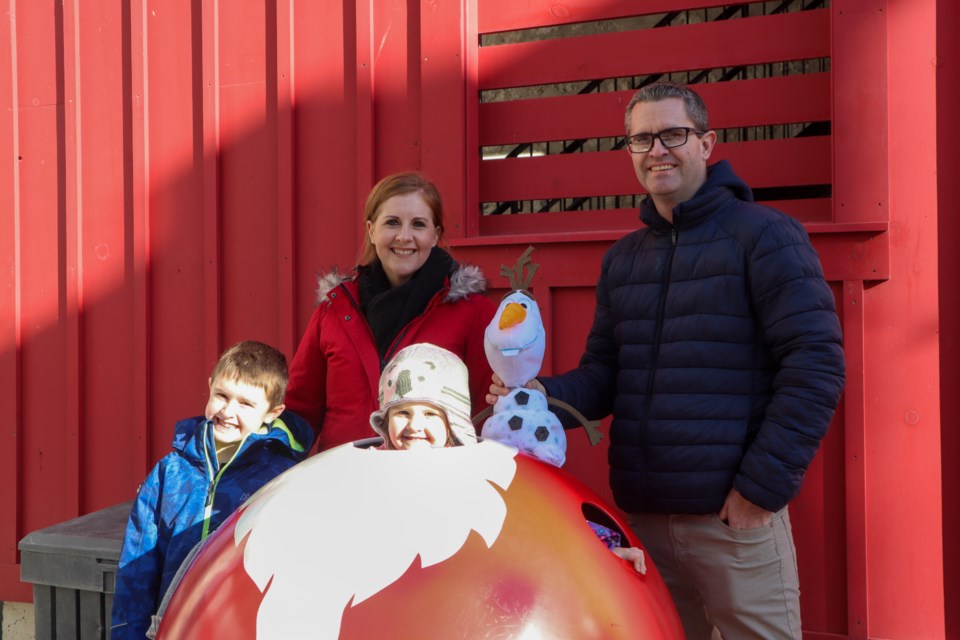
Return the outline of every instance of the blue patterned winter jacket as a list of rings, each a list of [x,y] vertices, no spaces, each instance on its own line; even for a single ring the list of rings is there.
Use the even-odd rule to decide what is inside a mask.
[[[211,533],[238,507],[266,483],[304,458],[312,443],[312,429],[294,413],[286,411],[273,421],[266,432],[250,434],[230,461],[221,466],[217,461],[212,423],[200,416],[177,422],[172,452],[160,460],[140,487],[128,523],[119,563],[111,620],[111,637],[115,640],[130,638],[143,639],[159,604],[181,563],[196,543]]]
[[[749,501],[775,512],[792,500],[835,412],[844,382],[844,357],[833,293],[824,280],[819,260],[801,223],[773,209],[754,203],[750,189],[724,160],[708,168],[707,181],[693,198],[675,207],[673,225],[658,214],[650,198],[641,205],[641,218],[647,225],[616,242],[604,256],[596,292],[597,304],[593,323],[579,367],[561,376],[541,379],[550,395],[572,404],[592,420],[612,414],[609,454],[611,488],[618,506],[629,512],[705,514],[718,512],[732,486]]]

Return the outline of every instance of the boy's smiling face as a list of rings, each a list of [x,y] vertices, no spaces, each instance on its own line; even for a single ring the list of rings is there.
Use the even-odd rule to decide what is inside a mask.
[[[418,402],[408,402],[390,408],[387,417],[387,430],[392,448],[400,450],[449,446],[450,442],[448,422],[444,411],[430,404]]]
[[[210,381],[210,394],[205,410],[205,417],[213,422],[215,440],[221,444],[232,444],[241,442],[246,436],[259,430],[263,424],[272,422],[284,410],[284,405],[272,408],[263,388],[236,380],[220,377]]]

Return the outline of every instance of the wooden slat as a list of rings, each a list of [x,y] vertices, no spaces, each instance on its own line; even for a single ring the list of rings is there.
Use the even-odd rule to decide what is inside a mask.
[[[890,123],[888,112],[888,16],[884,9],[887,5],[886,0],[838,0],[831,2],[832,20],[832,57],[834,121],[835,193],[838,219],[857,221],[889,218],[888,134],[876,135],[868,146],[862,144],[861,132],[885,131]]]
[[[130,158],[124,146],[125,128],[129,128],[130,101],[123,91],[129,81],[128,57],[116,53],[130,50],[124,43],[124,25],[130,20],[119,10],[99,2],[70,2],[75,6],[77,87],[82,95],[64,102],[78,105],[77,132],[77,258],[79,262],[78,297],[80,324],[79,355],[80,403],[78,432],[81,500],[79,514],[129,497],[117,481],[118,475],[127,476],[136,457],[132,439],[134,412],[130,402],[107,403],[98,399],[109,397],[134,397],[131,356],[135,328],[130,310],[133,296],[129,230],[124,201],[130,197],[128,165]],[[112,449],[121,445],[131,453],[118,460]]]
[[[374,64],[376,57],[373,38],[373,10],[372,3],[361,2],[355,3],[344,2],[344,11],[350,11],[349,6],[354,7],[352,16],[355,33],[353,43],[356,49],[356,57],[352,61],[356,69],[353,88],[347,85],[347,89],[353,89],[353,107],[356,114],[355,139],[354,143],[357,155],[355,162],[355,200],[358,205],[356,211],[362,212],[357,217],[357,239],[362,238],[363,223],[362,218],[363,205],[370,190],[378,179],[375,169],[375,113]],[[327,73],[336,73],[339,71],[327,68]],[[349,56],[344,62],[345,66],[351,62]]]
[[[16,152],[20,175],[19,250],[18,269],[21,314],[20,365],[22,427],[16,448],[23,454],[18,461],[22,495],[20,510],[22,534],[69,516],[72,500],[64,488],[70,448],[66,443],[66,391],[67,331],[63,283],[65,238],[62,225],[63,169],[61,162],[63,138],[62,106],[58,104],[57,60],[62,58],[60,35],[61,29],[54,14],[58,7],[41,3],[18,3],[17,8],[18,81],[19,111],[19,142]],[[51,424],[50,431],[27,426],[40,424]]]
[[[296,132],[294,179],[296,209],[294,255],[298,282],[295,301],[291,306],[297,323],[296,335],[299,340],[315,305],[314,291],[316,274],[335,265],[348,266],[355,257],[360,239],[362,200],[372,184],[372,109],[368,50],[358,46],[360,35],[367,33],[365,42],[369,42],[369,24],[364,28],[357,20],[370,18],[356,15],[363,7],[353,2],[296,2],[293,39],[296,100],[294,124]],[[337,238],[318,251],[318,238]],[[305,143],[322,139],[323,144]],[[340,215],[324,215],[335,211]]]
[[[624,91],[486,103],[479,106],[480,146],[532,142],[583,139],[624,135],[624,110],[635,91]],[[715,129],[830,120],[831,109],[829,72],[748,80],[702,84],[695,87],[707,105],[710,116],[710,126]]]
[[[558,211],[529,214],[489,215],[480,217],[480,231],[483,236],[503,236],[544,233],[545,228],[557,233],[572,233],[585,234],[590,233],[625,232],[641,226],[638,208],[621,208],[591,211]],[[760,203],[780,210],[806,224],[810,233],[828,232],[836,227],[831,224],[823,225],[822,221],[829,220],[832,214],[832,201],[826,197],[817,199],[765,201]]]
[[[62,211],[64,228],[63,263],[66,267],[63,276],[66,311],[66,386],[64,395],[66,419],[63,425],[66,446],[65,491],[67,513],[62,516],[73,517],[80,515],[83,480],[80,460],[82,455],[83,377],[81,373],[83,358],[84,269],[83,262],[83,242],[82,127],[80,123],[82,102],[80,68],[79,9],[76,1],[62,3],[63,75],[63,130],[62,151],[64,184],[60,207]]]
[[[421,66],[419,130],[422,136],[422,171],[435,182],[443,197],[447,216],[445,233],[451,238],[464,235],[467,224],[465,197],[467,169],[466,164],[468,141],[475,142],[476,132],[467,130],[467,103],[475,100],[476,92],[466,94],[465,67],[467,62],[466,49],[473,46],[473,41],[468,46],[463,27],[464,12],[468,10],[464,2],[422,3],[419,28]]]
[[[708,23],[701,23],[662,28],[484,47],[479,52],[479,85],[481,90],[609,78],[710,68],[726,67],[825,57],[830,55],[830,32],[829,9]],[[638,55],[638,49],[645,52],[670,51],[669,55]]]
[[[595,195],[624,195],[642,193],[626,151],[614,151],[498,160],[482,162],[480,176],[481,202],[577,197]],[[711,162],[723,159],[730,160],[739,176],[753,188],[829,184],[831,180],[830,136],[719,144],[715,147]]]
[[[215,238],[219,253],[218,279],[209,283],[219,289],[218,303],[220,316],[218,346],[205,365],[212,368],[221,350],[241,340],[256,339],[275,345],[278,314],[226,313],[251,300],[251,293],[256,292],[257,304],[272,308],[282,306],[278,297],[279,270],[282,264],[278,254],[278,200],[277,87],[277,30],[275,2],[267,3],[267,12],[258,0],[220,2],[217,24],[219,84],[217,229]],[[249,260],[249,241],[255,237],[260,244],[260,260]],[[264,167],[264,157],[269,157],[273,160]],[[213,210],[205,210],[205,216],[214,216]],[[251,65],[248,60],[262,61]]]
[[[77,594],[79,610],[78,621],[76,631],[78,640],[105,640],[109,634],[110,620],[105,618],[103,607],[104,596],[98,592],[79,590]]]
[[[296,98],[293,57],[294,25],[294,0],[276,0],[276,68],[272,74],[275,84],[275,93],[267,96],[274,100],[276,114],[277,190],[278,280],[277,284],[278,348],[285,353],[294,353],[300,338],[297,326],[294,301],[296,297],[297,277],[294,257],[295,245],[294,155],[295,137],[293,110]]]
[[[402,171],[406,171],[420,167],[422,148],[421,141],[428,132],[421,130],[422,124],[421,91],[419,70],[425,74],[429,68],[438,67],[446,72],[439,77],[446,81],[462,78],[457,67],[449,68],[442,55],[432,46],[449,38],[458,39],[458,30],[448,28],[446,21],[440,21],[444,28],[421,28],[415,5],[407,0],[379,0],[371,3],[371,41],[375,47],[372,81],[372,89],[375,102],[373,113],[373,160],[376,179]],[[422,18],[431,18],[446,11],[459,12],[460,2],[452,2],[434,6],[432,11],[422,11]],[[421,29],[432,36],[420,42]],[[419,64],[414,62],[419,47],[422,47]],[[445,104],[452,107],[454,98],[451,94]],[[460,129],[456,134],[456,139],[463,140],[463,133]],[[450,108],[449,112],[462,113],[462,108]],[[462,57],[456,58],[456,64],[462,61]]]
[[[216,356],[217,317],[222,311],[216,277],[223,265],[206,260],[217,260],[216,221],[211,218],[221,204],[218,178],[218,130],[212,125],[219,117],[215,52],[209,11],[215,2],[191,3],[167,3],[162,11],[155,10],[152,0],[145,2],[148,44],[145,68],[151,100],[147,115],[149,189],[145,194],[149,211],[149,298],[150,398],[154,411],[149,413],[151,464],[170,450],[172,428],[177,416],[194,415],[205,400],[204,385]],[[127,479],[130,498],[143,475]]]
[[[203,190],[203,244],[204,266],[203,283],[205,306],[203,318],[203,361],[206,367],[217,360],[221,349],[221,310],[222,294],[220,275],[222,254],[220,246],[220,145],[220,102],[221,86],[219,48],[220,4],[218,0],[202,3],[201,16],[202,49],[201,54],[202,82],[202,128],[203,150],[202,176]]]
[[[484,0],[479,3],[479,26],[481,34],[592,21],[608,20],[638,15],[638,11],[642,11],[643,15],[744,4],[748,4],[756,0],[645,0],[641,2],[626,2],[600,3],[595,0],[566,0],[562,4],[554,0]]]
[[[940,377],[940,412],[942,424],[954,424],[960,413],[960,395],[950,390],[960,389],[960,334],[956,331],[960,324],[960,290],[954,285],[943,287],[944,279],[942,275],[939,298],[941,340]],[[960,238],[960,222],[956,214],[960,209],[960,183],[956,178],[960,173],[960,159],[951,150],[953,145],[938,145],[938,207],[937,232],[940,238],[939,269],[941,274],[955,274],[960,273],[960,253],[954,249],[956,239]],[[939,66],[936,96],[938,106],[937,139],[954,141],[960,139],[960,123],[955,116],[960,104],[960,73],[949,73]],[[944,546],[944,590],[947,595],[946,631],[948,637],[960,637],[960,549],[948,541]],[[960,3],[943,3],[937,6],[938,33],[951,33],[947,40],[938,34],[937,48],[946,59],[960,60],[960,42],[950,25],[960,25]],[[952,463],[942,466],[944,505],[960,505],[960,466]],[[955,428],[941,429],[943,460],[955,461],[960,457],[960,431]],[[950,506],[943,509],[943,537],[945,541],[960,540],[960,510]]]
[[[54,631],[53,625],[55,618],[54,604],[55,592],[55,587],[44,585],[38,585],[33,589],[35,628],[36,640],[49,640],[56,637]]]
[[[865,333],[866,313],[863,281],[849,281],[844,283],[842,311],[845,355],[848,375],[845,383],[843,406],[844,424],[846,529],[847,541],[846,546],[848,627],[853,637],[868,638],[870,632],[867,530],[869,520],[867,512],[867,483],[866,393],[864,377],[865,367]]]
[[[20,352],[21,345],[20,266],[20,177],[18,156],[19,144],[19,108],[0,109],[0,254],[7,266],[0,270],[0,406],[6,407],[7,428],[0,432],[0,513],[5,514],[0,520],[0,565],[13,565],[17,559],[16,541],[20,538],[21,513],[20,508],[22,486],[18,472],[21,447],[22,418]],[[11,0],[7,3],[9,13],[0,19],[0,105],[18,105],[18,80],[15,15],[12,10],[15,3]]]
[[[145,478],[152,463],[148,428],[152,414],[151,399],[151,373],[152,366],[150,314],[151,280],[150,208],[148,194],[150,189],[148,111],[150,97],[147,68],[148,52],[146,0],[124,4],[129,7],[129,26],[123,27],[129,32],[129,78],[125,80],[126,100],[129,105],[129,130],[125,132],[124,149],[130,160],[124,163],[126,192],[124,200],[124,216],[131,230],[131,246],[133,301],[133,348],[131,365],[133,372],[133,444],[132,453],[134,478]]]
[[[53,607],[55,618],[53,629],[55,634],[51,640],[57,640],[63,638],[71,639],[75,637],[76,623],[79,616],[78,590],[74,589],[55,587],[53,591],[54,595],[54,603]]]
[[[602,233],[613,231],[619,233],[638,228],[641,224],[638,215],[638,209],[618,209],[591,211],[553,212],[526,214],[483,216],[480,220],[480,228],[482,236],[506,236],[522,234],[539,234],[548,229],[553,232],[587,234]]]
[[[464,42],[471,45],[464,47],[464,73],[463,84],[465,95],[466,134],[464,138],[465,171],[463,197],[464,236],[469,237],[476,236],[479,232],[479,218],[475,213],[479,197],[479,168],[482,158],[476,151],[480,145],[480,137],[481,119],[478,82],[479,48],[475,43],[479,43],[480,39],[478,32],[478,5],[481,0],[464,0],[462,4],[464,8]]]

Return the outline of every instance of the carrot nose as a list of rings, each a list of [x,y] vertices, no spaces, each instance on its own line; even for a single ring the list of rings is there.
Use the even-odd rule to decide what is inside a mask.
[[[522,322],[526,317],[526,311],[523,306],[518,303],[510,302],[505,308],[499,319],[499,328],[502,330],[516,325]]]

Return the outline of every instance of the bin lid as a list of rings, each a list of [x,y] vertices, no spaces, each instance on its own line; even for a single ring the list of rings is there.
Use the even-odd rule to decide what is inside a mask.
[[[18,548],[23,552],[54,553],[69,555],[90,556],[107,559],[118,559],[133,501],[131,500],[32,532],[19,541]]]

